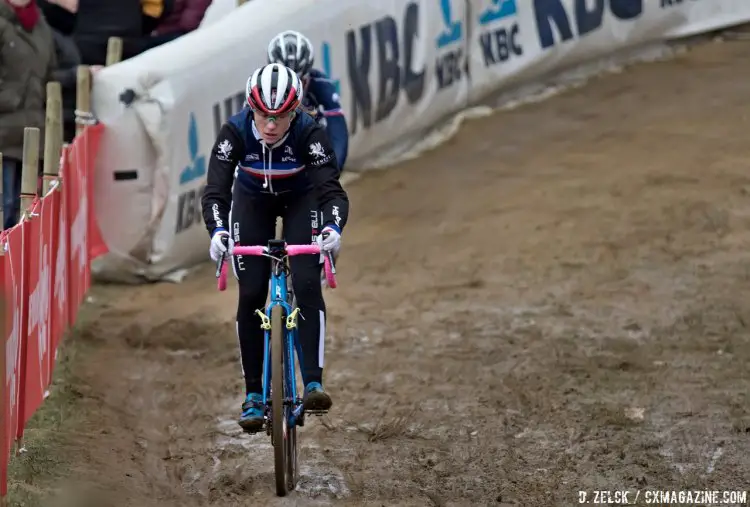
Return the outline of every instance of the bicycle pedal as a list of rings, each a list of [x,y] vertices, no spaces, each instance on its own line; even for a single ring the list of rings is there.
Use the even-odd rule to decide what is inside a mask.
[[[257,429],[248,429],[242,428],[242,430],[245,434],[252,435],[253,435],[267,431],[265,427],[261,427]]]

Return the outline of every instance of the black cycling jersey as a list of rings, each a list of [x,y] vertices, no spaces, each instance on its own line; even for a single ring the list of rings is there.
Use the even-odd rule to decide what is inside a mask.
[[[332,225],[340,232],[346,223],[348,215],[348,198],[338,179],[339,172],[335,155],[325,131],[306,113],[298,109],[287,134],[271,147],[262,141],[253,121],[252,111],[248,107],[229,119],[222,127],[211,153],[208,167],[207,184],[202,199],[203,217],[211,237],[217,228],[225,229],[231,205],[231,189],[236,177],[236,184],[249,193],[261,193],[278,194],[286,193],[303,194],[314,189],[321,209],[323,226]]]

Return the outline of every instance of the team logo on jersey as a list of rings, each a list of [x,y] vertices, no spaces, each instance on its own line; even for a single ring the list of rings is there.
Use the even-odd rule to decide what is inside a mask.
[[[292,147],[288,145],[287,144],[284,148],[284,155],[282,158],[282,162],[288,162],[292,163],[297,161],[296,160]]]
[[[317,142],[310,145],[310,155],[315,157],[318,158],[322,158],[326,155],[323,147],[322,146],[320,142]]]
[[[218,145],[217,150],[218,148],[217,159],[223,161],[229,161],[231,154],[233,146],[229,141],[225,139]]]

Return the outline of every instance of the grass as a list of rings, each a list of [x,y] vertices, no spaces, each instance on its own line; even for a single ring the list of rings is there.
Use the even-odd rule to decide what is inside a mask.
[[[407,438],[415,436],[410,429],[410,423],[414,422],[415,407],[405,415],[386,418],[385,412],[380,418],[374,426],[368,426],[357,424],[355,426],[357,430],[366,435],[369,442],[377,442],[387,440],[393,438],[403,437]]]
[[[76,326],[66,334],[60,346],[49,395],[27,424],[24,432],[23,453],[17,454],[17,445],[12,449],[8,476],[7,506],[16,507],[47,507],[53,505],[59,506],[59,502],[53,500],[59,486],[65,479],[76,451],[68,442],[66,437],[75,428],[82,415],[77,412],[77,404],[82,395],[75,388],[75,367],[80,358],[84,344],[75,337],[86,324],[85,312],[82,313]]]

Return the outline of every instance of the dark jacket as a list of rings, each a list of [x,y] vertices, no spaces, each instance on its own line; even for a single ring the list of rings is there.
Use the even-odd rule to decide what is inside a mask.
[[[73,36],[81,54],[82,63],[88,65],[104,65],[106,60],[108,37],[113,36],[121,37],[123,41],[123,59],[127,59],[140,53],[144,47],[142,13],[140,0],[79,0],[79,4]]]
[[[64,137],[64,142],[71,142],[73,138],[75,130],[75,110],[77,79],[77,71],[78,67],[81,63],[81,57],[77,47],[71,37],[66,36],[52,28],[56,49],[57,66],[52,75],[52,79],[61,83],[62,93]]]
[[[47,0],[36,0],[38,6],[44,15],[50,27],[65,35],[69,35],[72,34],[75,26],[76,18],[76,14],[71,12],[64,8]]]
[[[339,232],[343,229],[348,218],[349,200],[339,181],[339,170],[334,153],[324,129],[309,115],[298,109],[286,135],[271,147],[262,142],[260,134],[254,124],[252,110],[246,108],[230,118],[221,128],[209,158],[205,190],[201,200],[204,219],[208,232],[211,237],[217,228],[227,229],[228,218],[231,207],[233,188],[248,195],[259,194],[286,194],[290,198],[313,191],[317,194],[320,208],[323,214],[322,224],[335,226]],[[183,171],[180,180],[186,182],[203,173],[205,160],[201,157]]]
[[[41,131],[40,146],[44,139],[46,84],[56,66],[55,48],[52,33],[45,19],[42,15],[31,32],[27,32],[19,25],[15,13],[5,0],[0,0],[0,151],[5,156],[22,159],[24,127],[38,127]]]
[[[164,17],[155,30],[155,34],[160,35],[172,33],[186,33],[195,30],[200,24],[212,0],[175,0],[172,10],[166,17]]]

